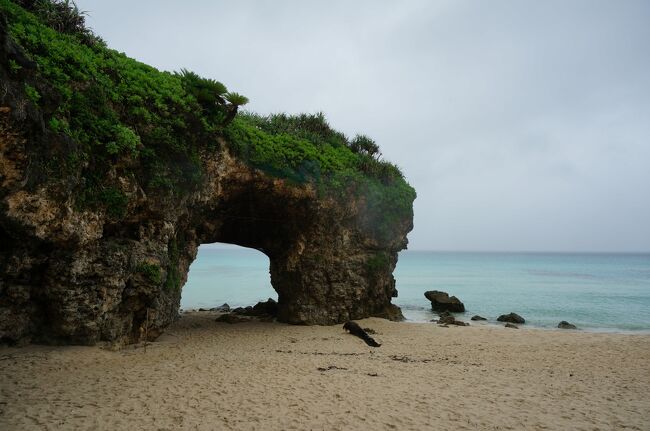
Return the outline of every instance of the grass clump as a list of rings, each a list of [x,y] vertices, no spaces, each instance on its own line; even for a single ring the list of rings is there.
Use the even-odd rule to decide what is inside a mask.
[[[153,283],[160,283],[161,279],[161,269],[158,265],[152,264],[145,262],[139,263],[136,268],[136,271],[140,273],[148,280]]]
[[[37,89],[31,85],[25,84],[25,93],[28,99],[32,101],[34,104],[38,104],[38,103],[41,98],[41,96]]]
[[[388,255],[384,252],[377,252],[369,258],[366,262],[366,269],[370,275],[374,275],[378,271],[384,269],[388,266],[389,262]]]

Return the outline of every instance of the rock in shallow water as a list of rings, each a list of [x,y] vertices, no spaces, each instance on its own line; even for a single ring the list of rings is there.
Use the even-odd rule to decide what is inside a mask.
[[[561,321],[558,325],[557,327],[561,329],[576,329],[578,328],[574,325],[566,321]]]
[[[483,321],[487,320],[487,319],[479,315],[475,315],[471,317],[472,322],[473,321]]]
[[[448,293],[434,290],[425,292],[424,295],[431,303],[432,309],[439,311],[464,312],[465,310],[464,304],[455,296],[449,296]]]
[[[519,324],[523,324],[525,323],[525,319],[519,315],[515,313],[512,312],[508,314],[500,315],[497,319],[497,321],[504,322],[514,323]]]

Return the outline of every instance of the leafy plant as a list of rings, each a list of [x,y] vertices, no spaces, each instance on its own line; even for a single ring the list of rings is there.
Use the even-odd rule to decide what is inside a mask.
[[[168,254],[169,262],[167,268],[167,276],[164,285],[165,289],[169,292],[175,292],[180,290],[181,286],[181,275],[178,267],[180,262],[180,249],[177,238],[173,238],[168,245]]]
[[[98,201],[104,205],[108,214],[113,217],[120,218],[126,213],[128,202],[128,197],[118,189],[114,187],[108,187],[99,192]]]
[[[108,154],[117,154],[120,152],[135,152],[137,148],[141,143],[140,138],[133,130],[120,124],[119,124],[114,127],[114,136],[115,140],[107,143],[106,145]]]
[[[182,68],[177,75],[181,77],[183,87],[187,93],[193,96],[207,115],[213,116],[226,115],[225,101],[223,96],[227,94],[227,88],[221,82],[211,79],[201,77],[195,73]]]
[[[25,87],[25,92],[28,99],[32,101],[33,103],[38,104],[39,101],[41,97],[40,93],[33,86],[26,84],[25,83],[24,89]]]
[[[153,283],[160,283],[161,279],[161,269],[158,265],[152,264],[146,262],[142,262],[136,267],[136,271],[142,274],[146,278]]]
[[[235,106],[240,106],[245,105],[249,102],[248,98],[240,94],[232,92],[233,93],[228,93],[225,95],[225,99],[230,103]]]
[[[75,36],[83,43],[89,45],[93,45],[99,43],[103,44],[103,41],[86,28],[85,23],[86,11],[81,11],[73,0],[15,0],[19,5],[35,14],[45,23],[53,29],[59,32]]]
[[[354,139],[350,141],[349,146],[355,153],[364,154],[374,158],[379,157],[381,154],[379,150],[379,146],[370,138],[364,135],[356,135]]]
[[[12,73],[16,73],[22,69],[22,65],[21,67],[14,59],[9,59],[9,68]]]

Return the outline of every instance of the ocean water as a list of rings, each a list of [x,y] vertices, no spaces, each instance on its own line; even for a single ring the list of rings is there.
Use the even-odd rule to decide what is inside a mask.
[[[496,316],[513,311],[525,317],[528,326],[555,328],[560,320],[566,320],[585,330],[606,331],[650,331],[650,254],[484,253],[463,253],[405,251],[400,253],[395,275],[399,296],[393,300],[403,311],[409,321],[428,321],[436,316],[430,309],[430,303],[423,295],[426,290],[441,290],[456,296],[464,302],[467,312],[456,317],[468,320],[474,314],[480,314],[495,323]],[[183,288],[181,307],[185,309],[216,306],[226,302],[232,306],[254,305],[257,301],[278,297],[270,283],[268,258],[256,250],[234,247],[219,249],[201,247],[197,258],[190,268],[187,284]]]

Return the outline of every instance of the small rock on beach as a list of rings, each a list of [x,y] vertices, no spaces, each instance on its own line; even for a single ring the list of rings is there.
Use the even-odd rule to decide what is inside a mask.
[[[576,329],[578,328],[574,325],[566,321],[561,321],[558,325],[557,327],[561,329]]]
[[[512,312],[508,314],[500,315],[497,319],[497,321],[502,322],[506,322],[518,324],[523,324],[525,323],[525,319],[519,315],[515,313]]]

